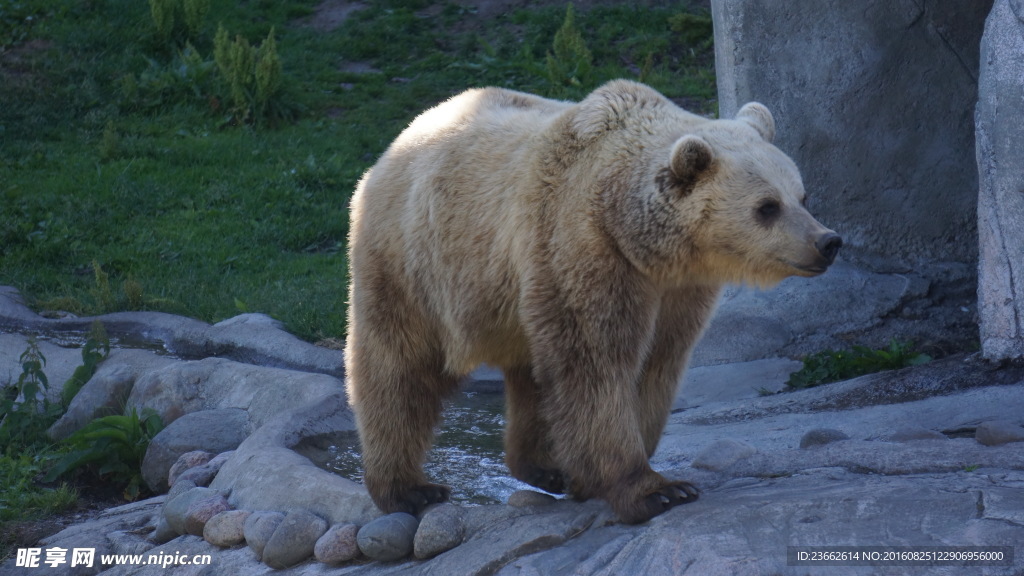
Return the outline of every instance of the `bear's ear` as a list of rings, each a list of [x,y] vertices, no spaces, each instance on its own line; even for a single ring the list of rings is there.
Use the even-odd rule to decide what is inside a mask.
[[[688,135],[681,138],[673,145],[670,155],[670,169],[677,180],[688,188],[699,178],[701,174],[710,169],[714,160],[714,155],[710,144],[702,138],[692,135]]]
[[[775,123],[772,115],[768,108],[761,104],[756,102],[750,102],[741,107],[736,116],[736,119],[744,121],[753,127],[762,137],[766,141],[770,143],[773,141],[775,133]]]

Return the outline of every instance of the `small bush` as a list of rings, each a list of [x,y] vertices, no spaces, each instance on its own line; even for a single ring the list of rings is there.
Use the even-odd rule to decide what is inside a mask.
[[[71,402],[80,390],[94,375],[99,363],[109,355],[110,349],[110,343],[109,338],[103,325],[99,320],[94,320],[90,332],[82,349],[83,365],[76,368],[69,380],[65,382],[62,391],[62,402],[65,409],[70,406]]]
[[[43,370],[46,360],[34,339],[30,339],[26,350],[21,354],[19,361],[22,366],[22,373],[13,385],[0,389],[0,450],[9,455],[41,446],[47,443],[46,431],[62,413],[61,407],[47,401],[45,395],[48,385],[48,380]]]
[[[547,73],[549,81],[558,88],[564,89],[569,86],[580,87],[589,85],[591,81],[592,55],[575,23],[573,5],[567,6],[565,18],[561,27],[555,35],[552,47],[552,51],[547,53]]]
[[[914,351],[911,343],[893,339],[887,349],[874,350],[863,346],[856,346],[850,351],[836,351],[828,350],[805,357],[803,361],[804,365],[802,369],[791,374],[787,384],[790,388],[804,388],[852,378],[871,373],[902,368],[927,363],[932,360],[931,356]]]
[[[150,441],[163,427],[160,417],[150,409],[144,410],[141,419],[133,407],[127,414],[102,417],[94,420],[65,440],[71,451],[50,470],[46,477],[47,482],[79,469],[88,469],[104,479],[124,487],[125,499],[132,500],[137,498],[142,488],[141,465]]]
[[[220,73],[223,83],[227,86],[233,106],[231,110],[235,120],[242,123],[249,122],[257,123],[266,119],[278,119],[284,110],[277,101],[282,85],[282,66],[277,52],[274,28],[271,29],[266,39],[257,47],[253,47],[246,39],[238,34],[232,42],[226,29],[222,25],[218,30],[214,42],[214,60]]]

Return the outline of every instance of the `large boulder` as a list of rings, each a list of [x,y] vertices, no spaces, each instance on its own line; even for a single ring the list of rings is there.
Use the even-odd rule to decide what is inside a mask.
[[[977,160],[980,183],[978,202],[978,222],[980,249],[978,291],[981,343],[984,356],[994,359],[1024,358],[1024,144],[1024,13],[1024,0],[997,0],[987,21],[981,47],[981,66],[976,120]]]
[[[844,258],[854,257],[881,266],[915,267],[922,261],[945,260],[974,263],[977,252],[975,217],[977,173],[971,157],[975,132],[970,112],[977,98],[979,40],[992,1],[937,0],[932,2],[823,0],[811,2],[774,2],[743,0],[712,0],[720,116],[731,117],[745,101],[761,101],[773,111],[779,128],[776,144],[793,158],[803,173],[812,214],[844,236]]]

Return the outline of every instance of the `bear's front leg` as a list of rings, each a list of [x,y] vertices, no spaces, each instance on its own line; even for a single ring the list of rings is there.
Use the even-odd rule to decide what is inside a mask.
[[[613,267],[601,271],[592,259],[589,272],[602,272],[596,278],[563,286],[539,282],[531,292],[529,303],[538,312],[530,315],[531,354],[538,383],[545,396],[540,405],[549,428],[555,460],[571,480],[571,493],[578,498],[604,498],[625,523],[641,523],[677,505],[697,499],[698,491],[688,483],[669,481],[650,468],[644,427],[639,411],[641,400],[639,390],[644,365],[653,346],[658,296],[647,282]]]
[[[568,490],[569,480],[554,459],[549,426],[542,414],[544,395],[534,378],[530,365],[504,369],[506,397],[506,429],[505,438],[506,464],[514,477],[528,484],[554,494],[563,494]]]

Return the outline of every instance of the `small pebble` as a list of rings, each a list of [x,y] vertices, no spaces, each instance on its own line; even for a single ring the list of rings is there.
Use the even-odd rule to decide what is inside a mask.
[[[353,524],[339,524],[333,526],[322,536],[318,539],[314,547],[314,555],[317,560],[325,564],[338,565],[356,559],[360,554],[357,540],[358,526]]]
[[[225,498],[218,493],[214,496],[195,500],[189,507],[185,517],[185,533],[198,536],[203,536],[205,524],[215,515],[225,511],[230,510],[230,506]]]
[[[363,526],[358,532],[357,541],[360,551],[369,558],[380,561],[394,561],[405,557],[413,552],[414,540],[418,524],[416,518],[406,513],[394,513],[376,519]]]
[[[245,542],[244,525],[251,512],[243,510],[227,510],[219,513],[210,518],[206,523],[203,530],[203,538],[211,544],[221,547],[231,547]]]
[[[182,473],[197,466],[201,466],[209,462],[215,455],[209,452],[199,450],[184,453],[179,457],[171,467],[168,473],[168,485],[173,487]]]
[[[1024,441],[1024,428],[1012,422],[1006,421],[989,421],[978,426],[975,433],[975,437],[978,442],[986,446],[995,446],[1004,444]]]
[[[806,449],[821,446],[838,441],[846,440],[851,437],[839,430],[823,428],[811,430],[804,434],[800,442],[800,449]]]
[[[262,560],[264,549],[267,543],[273,535],[278,526],[283,520],[285,515],[278,512],[262,511],[258,511],[253,513],[244,521],[243,531],[246,543],[254,552],[257,560]]]
[[[419,559],[425,559],[430,558],[455,547],[462,543],[465,532],[465,525],[462,509],[449,503],[445,503],[430,508],[424,515],[414,536],[414,556]]]
[[[263,549],[262,560],[265,564],[273,568],[282,569],[294,566],[312,557],[317,540],[327,531],[328,525],[325,520],[305,510],[295,510],[288,513],[280,523]]]

